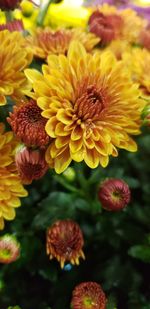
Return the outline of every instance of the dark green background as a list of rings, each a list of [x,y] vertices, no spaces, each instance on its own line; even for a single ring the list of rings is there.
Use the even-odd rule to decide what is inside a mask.
[[[21,245],[21,256],[19,260],[9,265],[0,265],[0,309],[5,309],[10,305],[18,305],[23,309],[69,309],[72,291],[77,284],[83,281],[93,280],[101,284],[108,298],[108,309],[114,309],[116,305],[118,309],[150,309],[150,283],[149,279],[150,263],[150,197],[149,174],[150,170],[149,129],[145,130],[137,140],[139,147],[138,153],[129,153],[123,150],[119,152],[119,157],[111,160],[109,166],[105,169],[99,168],[91,170],[83,164],[72,164],[76,175],[72,183],[63,175],[57,175],[51,170],[44,178],[27,187],[30,196],[22,200],[22,207],[17,210],[17,215],[15,220],[6,224],[5,230],[0,233],[2,235],[7,232],[15,234]],[[57,261],[50,261],[46,255],[45,244],[46,229],[56,220],[62,218],[72,218],[80,224],[85,238],[85,245],[84,250],[86,257],[85,261],[81,261],[80,266],[74,266],[70,272],[61,270]],[[123,211],[119,213],[113,213],[102,210],[97,198],[97,192],[100,182],[107,177],[116,177],[124,179],[129,185],[132,191],[132,199],[130,205]]]

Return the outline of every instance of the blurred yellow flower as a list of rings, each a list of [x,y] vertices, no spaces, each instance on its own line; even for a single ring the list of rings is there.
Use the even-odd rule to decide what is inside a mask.
[[[130,52],[132,48],[130,44],[125,40],[117,39],[119,40],[115,40],[111,41],[112,42],[108,45],[109,46],[104,49],[107,50],[111,50],[114,54],[118,60],[122,59],[122,57],[123,53],[128,52]]]
[[[80,26],[84,28],[86,27],[87,21],[90,14],[90,11],[86,8],[79,6],[80,7],[70,5],[67,3],[66,5],[65,2],[62,2],[58,4],[51,4],[49,7],[45,21],[45,25],[50,25],[57,28],[58,27],[80,27]]]
[[[108,15],[117,14],[115,13],[119,12],[117,8],[115,6],[107,4],[107,3],[102,4],[104,5],[98,6],[99,11],[103,13],[104,15]],[[95,11],[95,8],[91,8],[91,10],[90,8],[91,12]]]
[[[0,9],[0,24],[4,24],[6,21],[5,15],[4,12],[3,13]]]
[[[131,53],[127,52],[123,54],[123,60],[126,66],[128,66],[131,72],[133,80],[139,83],[141,89],[144,95],[150,95],[150,52],[146,49],[137,48],[133,48]]]
[[[39,28],[37,29],[33,35],[27,37],[26,39],[27,45],[33,52],[35,56],[41,58],[45,59],[50,54],[66,54],[68,50],[71,41],[75,39],[82,43],[85,47],[87,51],[91,51],[95,45],[99,43],[100,39],[93,34],[92,33],[88,33],[83,30],[79,28],[71,29],[67,29],[53,30],[50,28],[46,27],[45,29]]]
[[[23,197],[27,196],[27,192],[23,187],[21,183],[20,179],[17,173],[12,172],[5,168],[0,168],[0,229],[4,229],[4,219],[7,220],[13,220],[15,217],[15,208],[21,206],[20,198],[18,197]]]
[[[31,2],[27,1],[22,1],[20,5],[21,9],[22,12],[21,12],[23,16],[29,17],[30,16],[34,13],[35,8],[33,4]]]
[[[6,100],[5,96],[14,96],[18,97],[22,96],[25,91],[29,89],[29,83],[26,78],[23,71],[30,64],[32,60],[32,54],[30,50],[24,48],[24,39],[20,32],[10,32],[7,30],[3,30],[5,31],[0,31],[0,40],[1,44],[0,53],[0,105],[6,105]]]
[[[130,9],[125,9],[120,12],[120,14],[122,17],[124,22],[124,26],[122,32],[122,39],[124,39],[128,41],[129,42],[134,43],[138,43],[139,41],[139,36],[142,29],[144,29],[147,23],[147,21],[139,16],[138,15],[134,10]]]
[[[137,151],[137,145],[130,136],[139,134],[141,121],[140,116],[145,104],[143,100],[139,99],[140,93],[136,84],[133,83],[128,72],[121,61],[117,61],[113,54],[108,51],[101,54],[98,52],[93,55],[87,53],[83,45],[74,40],[70,45],[67,57],[63,55],[56,56],[52,55],[48,57],[48,65],[43,65],[43,75],[35,70],[26,69],[26,74],[33,83],[33,87],[38,106],[43,110],[42,116],[47,118],[46,129],[47,134],[53,139],[46,153],[46,159],[49,165],[54,168],[57,173],[63,172],[69,165],[72,160],[79,162],[84,160],[90,168],[96,168],[99,164],[105,167],[108,165],[110,155],[114,156],[118,156],[117,148],[123,148],[129,151]]]

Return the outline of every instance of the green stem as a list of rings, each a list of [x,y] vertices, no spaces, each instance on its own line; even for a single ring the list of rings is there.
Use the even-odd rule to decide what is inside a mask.
[[[48,0],[44,1],[44,3],[43,5],[42,3],[39,14],[37,18],[37,24],[38,26],[42,26],[44,22],[45,17],[47,13],[49,6],[51,3],[56,2],[53,0]]]
[[[9,22],[13,20],[12,12],[10,11],[5,11],[6,21]]]
[[[64,179],[60,176],[55,175],[54,178],[54,179],[64,187],[70,191],[71,192],[76,193],[82,195],[83,195],[83,192],[81,190],[77,189],[73,186],[67,183],[65,179]]]
[[[88,182],[84,175],[83,167],[84,166],[78,163],[76,164],[75,162],[75,167],[77,174],[77,178],[81,188],[86,192],[88,191]]]

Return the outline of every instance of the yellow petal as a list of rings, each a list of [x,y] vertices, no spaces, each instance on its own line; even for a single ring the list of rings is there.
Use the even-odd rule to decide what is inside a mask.
[[[86,55],[87,55],[86,51],[83,45],[77,41],[72,41],[69,47],[68,54],[68,58],[70,63],[72,64],[76,63],[77,59],[81,58],[82,59],[86,59]]]
[[[77,162],[81,162],[84,158],[84,156],[85,150],[83,146],[81,149],[73,153],[74,152],[71,152],[71,156],[73,160]]]
[[[55,116],[51,118],[47,121],[45,128],[45,129],[47,133],[50,137],[54,138],[56,137],[55,133],[55,129],[58,122],[57,118]]]
[[[100,156],[99,159],[101,166],[104,168],[108,165],[109,161],[109,156]]]
[[[82,138],[79,140],[74,140],[76,141],[70,140],[69,145],[71,153],[76,153],[77,152],[82,148],[83,142]]]
[[[19,198],[14,196],[13,198],[12,196],[10,200],[7,200],[7,205],[11,207],[16,207],[14,208],[21,206],[21,202]]]
[[[6,104],[6,100],[5,96],[1,95],[0,96],[0,106],[2,106]]]
[[[71,140],[75,141],[81,138],[83,134],[83,131],[80,125],[77,125],[73,130],[71,134]]]
[[[72,160],[70,156],[70,152],[68,148],[58,156],[56,157],[55,161],[54,166],[56,173],[60,174],[60,173],[64,172],[64,170],[68,167]]]
[[[26,76],[29,80],[29,81],[33,83],[39,79],[43,78],[42,77],[42,74],[38,71],[34,69],[26,69],[24,72]]]
[[[57,137],[55,141],[55,145],[57,149],[58,147],[58,149],[63,147],[68,144],[69,144],[70,138],[70,136],[65,136],[61,137]]]
[[[15,215],[15,211],[14,208],[10,207],[9,207],[8,211],[7,208],[4,212],[3,210],[3,217],[7,220],[13,220],[14,219],[16,214]]]
[[[99,154],[106,156],[109,154],[109,144],[102,142],[100,140],[96,142],[95,141],[95,146],[96,150],[100,153]]]
[[[65,124],[58,122],[60,123],[57,123],[55,130],[56,137],[57,135],[60,136],[66,136],[70,133],[66,131],[65,130],[66,127]]]
[[[49,105],[50,101],[48,97],[41,97],[37,99],[37,105],[43,110],[45,110],[49,108]]]
[[[72,123],[72,118],[71,114],[63,109],[60,109],[57,114],[57,116],[56,116],[58,120],[67,125]]]
[[[99,164],[99,156],[98,152],[94,149],[86,149],[86,151],[84,155],[84,160],[89,167],[92,168],[96,168]]]
[[[90,137],[86,139],[84,139],[84,143],[88,149],[93,149],[95,146],[95,144],[92,138]]]
[[[0,230],[3,230],[4,228],[4,221],[3,217],[0,217]]]

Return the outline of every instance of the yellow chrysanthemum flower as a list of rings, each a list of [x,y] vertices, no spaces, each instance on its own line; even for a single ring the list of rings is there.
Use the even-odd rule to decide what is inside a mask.
[[[132,49],[131,45],[125,40],[117,39],[119,40],[115,40],[111,41],[111,42],[108,47],[105,48],[105,50],[109,50],[112,51],[118,60],[122,59],[122,55],[126,52],[130,52]]]
[[[29,89],[29,83],[26,78],[23,71],[32,61],[32,54],[30,50],[24,48],[24,39],[20,32],[10,32],[7,30],[3,30],[5,31],[0,31],[0,45],[1,43],[0,50],[0,105],[6,105],[6,100],[5,96],[11,96],[13,95],[17,97],[22,95],[23,92]]]
[[[13,132],[8,132],[4,133],[4,131],[5,129],[3,124],[1,122],[0,125],[0,168],[3,167],[5,167],[9,165],[13,162],[12,154],[13,142]]]
[[[15,217],[15,208],[16,208],[22,205],[21,204],[19,197],[23,197],[27,196],[27,192],[23,187],[20,180],[19,176],[15,173],[13,173],[7,169],[5,168],[0,168],[0,229],[2,230],[4,227],[4,219],[7,220],[13,220]]]
[[[125,9],[120,12],[120,16],[122,17],[124,22],[124,26],[122,30],[122,39],[124,39],[128,41],[129,42],[134,43],[138,43],[139,41],[139,36],[141,32],[141,30],[145,28],[147,24],[147,21],[139,16],[138,15],[134,10],[130,9]]]
[[[27,36],[26,41],[27,45],[33,52],[35,56],[41,58],[45,59],[50,54],[66,54],[68,50],[71,41],[75,39],[75,40],[79,40],[85,47],[87,51],[91,51],[95,45],[99,43],[100,39],[93,34],[92,33],[88,33],[83,30],[79,28],[71,29],[67,29],[53,30],[50,28],[46,27],[44,30],[41,28],[36,29],[35,33],[31,36]]]
[[[14,208],[21,206],[19,197],[22,197],[27,195],[27,191],[22,187],[21,181],[16,171],[16,169],[14,165],[14,155],[15,149],[17,145],[17,141],[13,138],[13,133],[11,132],[4,132],[4,126],[1,122],[0,125],[0,229],[4,229],[4,219],[8,220],[12,220],[15,216],[15,212]]]
[[[72,40],[75,40],[80,42],[85,48],[87,52],[93,51],[91,50],[100,42],[100,38],[99,38],[92,33],[88,32],[86,32],[83,30],[79,28],[75,28],[71,30],[72,32]]]
[[[123,55],[123,59],[125,63],[129,68],[131,72],[133,80],[140,84],[141,89],[144,95],[150,95],[150,53],[148,50],[144,49],[137,48],[133,48],[132,51],[132,53],[124,53]]]
[[[70,45],[67,57],[63,55],[56,56],[52,55],[48,57],[48,65],[43,65],[43,75],[35,70],[26,70],[27,77],[33,82],[33,87],[38,106],[43,110],[42,116],[48,119],[46,125],[46,132],[53,139],[47,151],[46,159],[50,166],[55,168],[57,173],[63,172],[69,165],[72,160],[80,163],[83,159],[90,168],[96,168],[99,164],[105,167],[108,165],[110,155],[114,156],[118,156],[117,148],[123,148],[129,151],[137,151],[137,145],[129,135],[136,135],[140,133],[140,116],[145,104],[139,97],[139,93],[138,86],[131,81],[129,72],[124,67],[122,62],[117,60],[111,52],[88,54],[82,44],[75,41]]]

